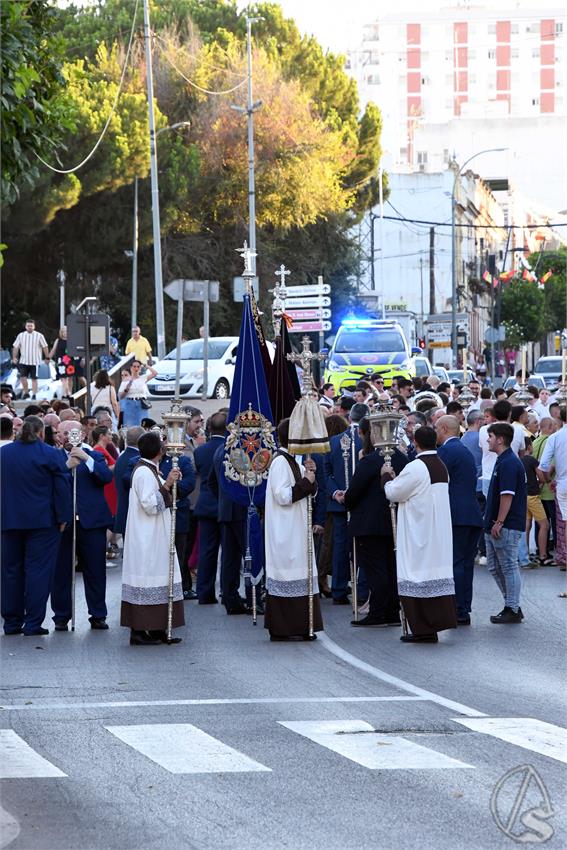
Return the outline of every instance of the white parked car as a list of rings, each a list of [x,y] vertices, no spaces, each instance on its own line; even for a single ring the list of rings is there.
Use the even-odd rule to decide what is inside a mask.
[[[562,367],[562,360],[561,356],[544,356],[539,358],[534,370],[534,376],[540,377],[545,381],[545,386],[549,389],[553,389],[557,388],[561,381]],[[532,383],[531,375],[527,383]]]
[[[229,398],[232,389],[239,337],[211,337],[208,343],[208,397],[220,399]],[[186,398],[196,398],[201,396],[203,389],[204,366],[203,361],[203,338],[185,341],[181,347],[180,396]],[[161,360],[154,365],[157,375],[148,381],[148,390],[151,398],[171,398],[175,395],[176,349],[173,349]]]

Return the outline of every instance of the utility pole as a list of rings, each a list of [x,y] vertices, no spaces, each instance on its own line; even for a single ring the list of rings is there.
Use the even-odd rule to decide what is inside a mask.
[[[420,327],[420,331],[419,336],[421,339],[424,335],[424,302],[423,279],[423,259],[424,258],[420,257],[420,300],[421,308]]]
[[[65,301],[65,292],[66,276],[64,270],[62,269],[58,272],[59,288],[59,328],[66,326]]]
[[[247,38],[247,105],[246,109],[232,104],[232,109],[247,116],[248,156],[248,196],[249,218],[249,235],[248,242],[252,255],[252,268],[256,276],[256,222],[255,199],[255,166],[254,143],[254,125],[253,120],[254,112],[262,106],[262,100],[253,101],[252,72],[252,24],[261,20],[261,17],[252,17],[246,16]]]
[[[144,34],[146,61],[147,90],[149,121],[151,189],[154,260],[154,272],[156,311],[157,354],[159,359],[163,358],[166,352],[165,343],[165,331],[161,241],[158,176],[154,103],[151,45],[151,36],[149,10],[149,0],[144,0]]]
[[[137,279],[138,249],[138,178],[136,175],[134,183],[134,203],[133,226],[132,264],[132,285],[131,308],[131,328],[137,327]]]
[[[384,272],[383,260],[384,256],[383,220],[384,212],[383,185],[383,168],[380,162],[379,171],[379,189],[380,223],[380,285],[382,300],[382,317],[384,320],[386,314],[385,307],[385,295]]]
[[[429,234],[429,313],[430,315],[434,315],[436,311],[435,306],[435,230],[431,226]]]

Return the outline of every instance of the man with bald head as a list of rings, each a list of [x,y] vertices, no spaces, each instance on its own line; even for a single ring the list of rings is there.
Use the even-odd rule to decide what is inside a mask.
[[[435,424],[438,446],[438,455],[447,468],[449,475],[449,496],[451,512],[453,543],[453,569],[457,610],[457,621],[459,625],[470,625],[470,615],[472,603],[474,562],[477,549],[478,540],[483,524],[483,519],[476,496],[477,478],[477,470],[473,454],[459,441],[460,424],[456,416],[446,415],[438,418]]]

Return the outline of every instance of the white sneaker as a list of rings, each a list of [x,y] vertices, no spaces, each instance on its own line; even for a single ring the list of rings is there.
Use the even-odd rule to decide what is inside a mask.
[[[486,556],[479,556],[478,560],[478,564],[481,566],[486,566],[487,564],[487,560]]]
[[[367,601],[357,608],[359,614],[366,616],[369,612],[369,599],[367,599]]]

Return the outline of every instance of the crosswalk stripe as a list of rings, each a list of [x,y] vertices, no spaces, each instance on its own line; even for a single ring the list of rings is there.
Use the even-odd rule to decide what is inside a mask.
[[[47,778],[66,777],[64,773],[30,747],[17,733],[9,729],[1,729],[0,734],[0,779],[36,778]]]
[[[230,747],[191,724],[144,724],[125,726],[105,726],[107,730],[121,740],[171,773],[182,774],[240,772],[271,772],[271,769],[255,761],[244,754]]]
[[[438,769],[473,768],[473,766],[449,757],[444,754],[399,737],[375,732],[370,724],[361,720],[341,720],[337,721],[278,721],[281,725],[350,760],[370,769]]]
[[[454,721],[474,731],[483,733],[500,739],[504,741],[549,757],[567,764],[567,729],[533,718],[497,718],[489,717],[476,719],[453,718]]]

